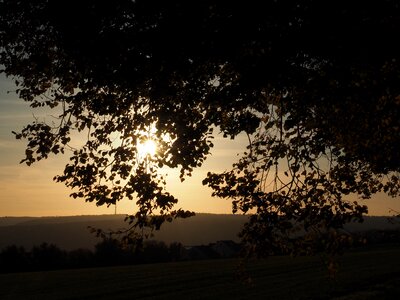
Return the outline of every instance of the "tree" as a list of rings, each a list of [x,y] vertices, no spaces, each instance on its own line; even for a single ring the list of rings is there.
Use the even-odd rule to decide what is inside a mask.
[[[248,150],[229,172],[210,174],[203,182],[214,190],[213,195],[232,199],[233,212],[251,214],[241,236],[252,252],[267,253],[276,248],[285,252],[295,252],[306,243],[311,252],[319,234],[337,237],[334,233],[350,220],[360,220],[368,208],[343,198],[354,192],[365,199],[382,190],[392,196],[399,195],[400,154],[398,150],[400,125],[399,46],[396,39],[400,32],[399,4],[390,0],[372,4],[338,1],[269,1],[265,3],[235,3],[220,1],[120,1],[116,4],[93,1],[20,1],[2,0],[0,4],[0,62],[6,75],[14,77],[19,88],[18,95],[33,107],[46,106],[61,110],[55,126],[37,121],[26,126],[16,137],[28,139],[25,161],[28,165],[70,148],[70,135],[75,131],[87,133],[87,141],[82,147],[72,150],[71,160],[62,174],[54,179],[74,189],[72,196],[110,206],[125,197],[136,200],[138,211],[131,219],[133,237],[138,237],[133,229],[149,226],[157,229],[164,221],[192,215],[181,209],[173,209],[178,200],[165,190],[164,180],[158,172],[163,167],[180,168],[182,180],[203,163],[212,148],[212,136],[218,130],[231,139],[243,133],[249,136]],[[137,143],[146,138],[157,139],[160,150],[156,156],[141,160],[137,152]]]
[[[184,256],[185,249],[183,245],[179,242],[172,242],[169,246],[168,252],[169,254],[170,260],[174,261],[178,261],[183,260]]]
[[[117,239],[109,238],[104,238],[103,240],[95,245],[95,253],[94,255],[97,261],[97,264],[102,265],[122,265],[127,263],[130,259],[129,255],[133,256],[133,252],[124,251],[124,250],[121,244]]]
[[[31,251],[31,256],[33,268],[41,270],[54,270],[58,269],[65,268],[67,264],[67,253],[59,248],[53,244],[48,244],[44,242],[38,246],[34,246]]]
[[[4,248],[0,251],[0,260],[1,272],[17,272],[22,271],[29,270],[31,266],[30,267],[29,255],[24,247],[19,247],[15,245],[11,245]]]

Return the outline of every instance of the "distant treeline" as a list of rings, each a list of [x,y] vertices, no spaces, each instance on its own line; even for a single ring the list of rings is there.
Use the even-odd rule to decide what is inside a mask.
[[[238,244],[232,241],[221,241],[207,245],[190,247],[185,247],[180,243],[175,242],[168,245],[163,242],[150,240],[145,242],[143,246],[139,249],[135,250],[131,248],[122,247],[118,240],[112,239],[105,239],[96,245],[94,251],[86,249],[79,249],[70,251],[66,251],[53,244],[43,243],[41,245],[32,247],[30,251],[21,246],[11,245],[2,249],[0,253],[0,273],[35,271],[44,271],[61,269],[82,268],[153,263],[189,260],[210,259],[234,257],[238,255],[240,247]]]
[[[355,246],[360,246],[360,242],[362,244],[369,244],[369,245],[373,244],[396,243],[400,243],[400,229],[394,229],[392,230],[370,230],[362,232],[358,232],[353,234],[355,241],[356,241]]]
[[[108,238],[97,244],[96,245],[94,251],[86,249],[80,249],[69,251],[63,250],[54,244],[42,243],[41,245],[32,247],[30,251],[21,246],[11,245],[4,248],[0,251],[0,273],[55,270],[60,269],[83,268],[154,263],[191,260],[207,259],[230,258],[239,256],[241,249],[241,245],[231,240],[224,240],[206,245],[194,246],[189,247],[177,242],[172,243],[168,245],[164,242],[160,241],[150,240],[144,242],[143,247],[137,248],[123,247],[119,241],[115,239]],[[371,230],[352,234],[353,238],[352,247],[362,247],[367,245],[389,243],[400,243],[400,230]]]

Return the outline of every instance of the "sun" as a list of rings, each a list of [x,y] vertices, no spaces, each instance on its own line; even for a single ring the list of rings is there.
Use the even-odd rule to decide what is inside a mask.
[[[143,159],[147,157],[154,157],[157,151],[157,145],[155,141],[150,139],[146,139],[143,143],[138,142],[137,146],[138,156]]]

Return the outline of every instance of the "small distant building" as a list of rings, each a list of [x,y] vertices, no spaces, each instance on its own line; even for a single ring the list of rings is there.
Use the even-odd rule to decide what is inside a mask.
[[[239,244],[231,240],[222,240],[207,245],[191,246],[186,246],[185,249],[184,254],[182,258],[185,260],[196,260],[207,259],[228,258],[237,257],[239,254],[241,248]]]
[[[236,257],[238,256],[241,249],[241,246],[237,243],[231,240],[221,240],[211,245],[211,247],[220,257],[225,258],[229,258]]]
[[[219,255],[214,251],[213,250],[210,245],[198,245],[200,246],[195,246],[185,247],[186,251],[185,255],[185,259],[190,260],[197,260],[210,259],[214,259],[219,258]]]

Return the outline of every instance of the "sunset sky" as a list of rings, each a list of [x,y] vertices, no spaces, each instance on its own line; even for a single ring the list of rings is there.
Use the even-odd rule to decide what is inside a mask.
[[[108,207],[98,207],[93,203],[85,203],[83,199],[74,199],[69,197],[70,191],[62,184],[54,182],[52,178],[56,175],[62,173],[64,166],[68,160],[68,154],[63,156],[53,156],[32,166],[20,165],[19,162],[23,157],[25,146],[25,140],[15,140],[11,130],[18,131],[26,124],[32,121],[34,116],[51,120],[50,112],[46,111],[33,111],[26,103],[18,99],[14,91],[15,87],[10,79],[0,76],[0,83],[0,216],[52,216],[106,214],[114,214],[114,206]],[[237,158],[237,154],[243,151],[247,139],[243,136],[234,141],[227,140],[217,136],[215,140],[215,148],[203,167],[195,171],[192,177],[188,178],[184,183],[180,183],[177,169],[169,174],[167,189],[180,200],[177,207],[197,212],[226,213],[231,213],[231,203],[227,200],[211,197],[211,190],[200,183],[208,171],[221,171],[229,169],[231,165]],[[377,195],[372,199],[362,203],[368,204],[371,215],[390,215],[390,209],[400,211],[400,199],[393,199],[384,195]],[[121,201],[117,207],[117,213],[131,213],[135,203],[131,201]]]

